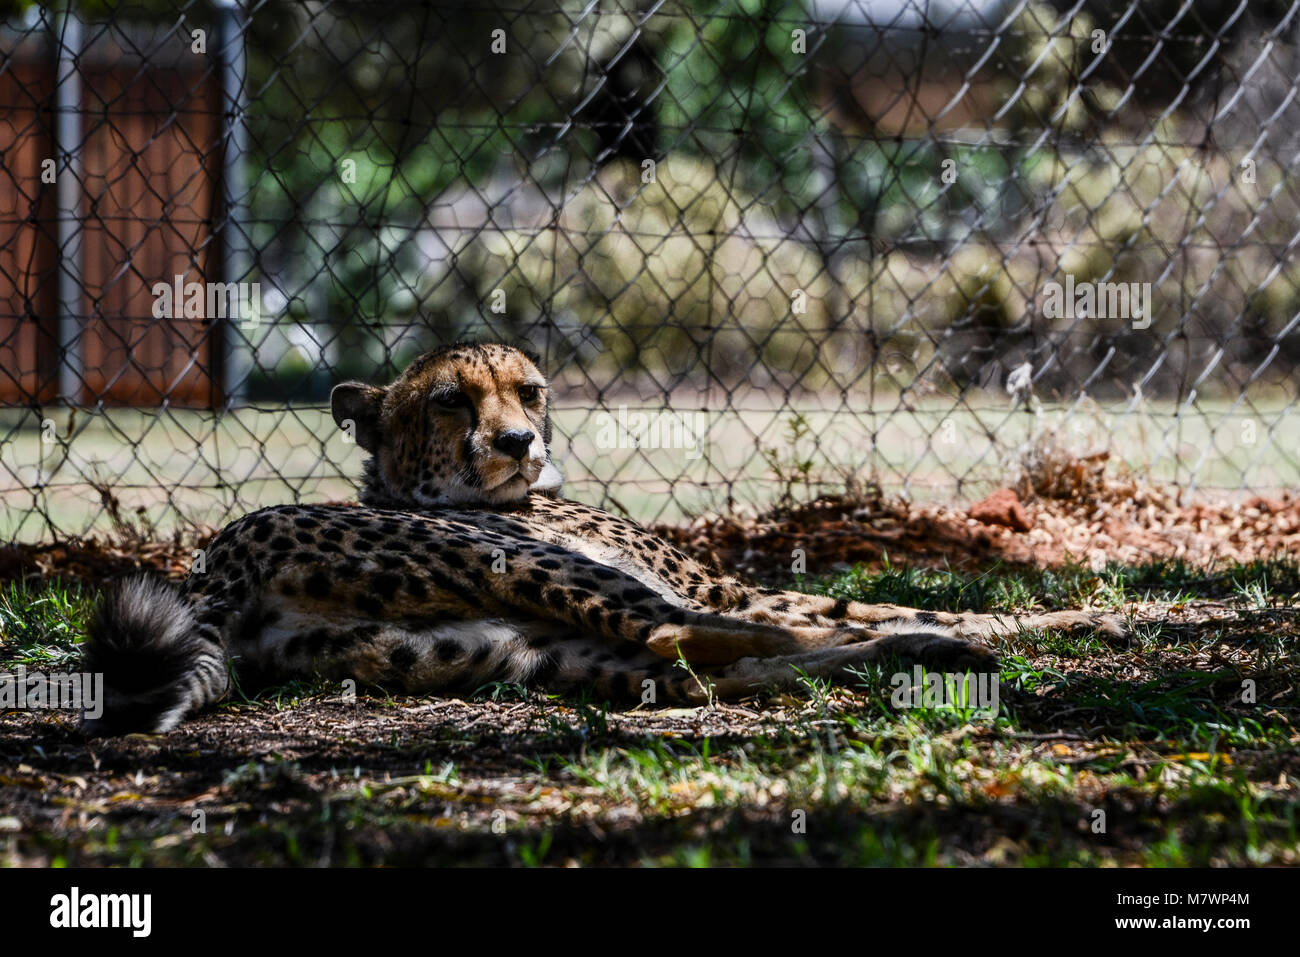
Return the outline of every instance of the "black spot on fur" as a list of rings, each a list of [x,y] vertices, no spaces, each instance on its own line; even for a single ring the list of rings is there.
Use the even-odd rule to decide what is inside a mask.
[[[389,657],[389,662],[392,667],[398,671],[408,671],[418,660],[418,655],[414,650],[405,645],[400,645],[392,651]]]
[[[324,628],[319,628],[310,632],[303,637],[309,654],[313,657],[318,657],[323,654],[324,650],[330,642],[331,636],[330,632]]]
[[[304,584],[304,591],[308,597],[321,600],[329,598],[331,591],[331,583],[327,574],[320,570],[316,570],[309,576]]]
[[[373,589],[384,601],[391,601],[395,596],[398,589],[402,583],[401,577],[389,572],[382,572],[372,576],[370,580]]]
[[[535,582],[523,581],[519,581],[514,584],[514,589],[520,598],[529,603],[536,605],[541,604],[542,598],[542,592],[541,585]]]
[[[613,645],[612,649],[613,653],[618,659],[627,660],[636,657],[641,652],[641,648],[637,644],[630,642],[624,642]]]

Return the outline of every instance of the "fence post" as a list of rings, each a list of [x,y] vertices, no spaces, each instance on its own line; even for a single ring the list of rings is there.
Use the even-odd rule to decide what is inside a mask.
[[[222,108],[225,132],[223,150],[222,176],[224,220],[221,225],[222,279],[229,284],[247,281],[251,268],[245,223],[248,186],[243,163],[249,145],[244,118],[246,109],[247,61],[244,38],[247,20],[237,0],[215,0],[220,26],[220,64],[222,87]],[[241,328],[241,316],[227,314],[225,333],[219,346],[225,350],[223,368],[224,407],[229,408],[243,401],[250,364],[246,338]],[[261,322],[259,304],[256,312]]]
[[[80,80],[77,69],[82,46],[82,25],[70,1],[53,20],[55,48],[57,52],[56,125],[55,135],[59,161],[57,197],[59,210],[57,233],[58,291],[59,399],[67,405],[77,404],[84,383],[81,357],[82,303],[82,225],[79,220],[82,189],[80,159],[82,135],[80,116]]]

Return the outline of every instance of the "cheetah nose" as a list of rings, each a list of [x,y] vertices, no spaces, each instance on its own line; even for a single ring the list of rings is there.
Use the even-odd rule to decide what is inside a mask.
[[[496,436],[493,442],[494,448],[512,458],[517,460],[524,459],[535,436],[534,432],[524,429],[510,429],[503,431]]]

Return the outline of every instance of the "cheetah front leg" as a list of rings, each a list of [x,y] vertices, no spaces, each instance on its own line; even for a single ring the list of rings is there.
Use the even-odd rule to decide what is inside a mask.
[[[921,610],[890,604],[873,604],[802,593],[751,587],[731,582],[722,587],[701,592],[700,599],[724,614],[749,620],[792,627],[835,628],[854,626],[876,629],[902,630],[915,625],[946,628],[953,635],[976,641],[988,642],[1026,630],[1043,629],[1092,632],[1109,638],[1124,638],[1128,631],[1120,615],[1084,610],[1072,610],[1015,615],[966,612],[953,613]]]
[[[929,632],[885,634],[873,640],[772,658],[746,658],[718,668],[706,669],[700,676],[703,680],[680,685],[674,689],[681,696],[696,703],[705,702],[710,692],[722,699],[735,699],[767,689],[791,687],[804,678],[838,679],[864,666],[885,664],[893,660],[914,661],[936,671],[959,673],[978,672],[998,672],[998,657],[989,650],[961,639]]]
[[[661,583],[559,548],[547,552],[526,577],[487,576],[486,585],[498,602],[511,606],[515,614],[522,612],[576,627],[581,633],[615,642],[632,641],[667,659],[682,658],[694,666],[724,665],[747,657],[779,657],[873,640],[927,624],[907,616],[905,608],[891,614],[880,613],[881,606],[859,605],[864,619],[835,621],[823,616],[783,614],[782,600],[818,598],[790,593],[762,593],[758,596],[773,607],[769,614],[720,613],[710,609],[696,596],[675,594]],[[762,602],[754,601],[750,612],[760,611]]]
[[[868,665],[882,665],[894,660],[917,662],[944,672],[997,672],[997,656],[986,649],[946,635],[923,632],[887,635],[838,647],[769,657],[746,657],[721,666],[684,668],[639,648],[615,656],[608,647],[588,640],[560,640],[546,647],[549,665],[539,685],[554,691],[570,691],[586,687],[611,700],[640,698],[644,702],[674,701],[700,705],[712,696],[730,701],[765,691],[796,687],[805,677],[836,679]]]
[[[633,571],[605,564],[569,549],[526,542],[530,563],[520,562],[515,575],[484,575],[474,583],[495,614],[518,619],[538,618],[542,621],[570,625],[576,634],[603,639],[614,645],[630,641],[668,660],[683,657],[694,665],[724,664],[744,657],[792,654],[866,640],[876,635],[854,624],[821,626],[802,624],[795,626],[717,613],[688,596],[677,594],[650,574],[639,577]]]

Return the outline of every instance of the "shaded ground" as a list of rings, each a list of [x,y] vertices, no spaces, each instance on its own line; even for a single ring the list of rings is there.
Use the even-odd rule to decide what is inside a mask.
[[[745,863],[960,864],[1300,864],[1300,566],[1292,559],[1238,563],[1163,560],[1092,567],[1077,562],[1030,570],[995,551],[962,555],[905,510],[840,519],[846,504],[821,504],[752,524],[741,541],[716,522],[713,540],[698,526],[682,539],[734,566],[743,554],[781,554],[797,532],[809,554],[804,590],[933,608],[1017,611],[1033,607],[1110,606],[1134,616],[1134,638],[1121,646],[1043,632],[1018,635],[1005,646],[996,719],[962,707],[901,707],[891,700],[897,667],[867,673],[841,687],[811,681],[798,693],[706,708],[609,711],[600,702],[549,699],[508,686],[488,686],[470,700],[363,695],[350,702],[338,686],[294,683],[230,703],[168,735],[85,740],[68,712],[0,713],[0,861],[10,864],[741,864]],[[93,543],[8,551],[0,563],[0,670],[69,668],[96,582],[141,565],[179,574],[188,558],[182,545],[103,549]],[[870,561],[877,540],[860,528],[889,519],[908,529],[893,536],[888,563],[819,572],[837,562]],[[1270,520],[1255,542],[1246,533],[1219,539],[1265,555],[1295,532]],[[901,561],[938,556],[954,567],[931,572]],[[1178,510],[1161,527],[1178,529],[1192,519]],[[1029,505],[1037,529],[1054,513]],[[1205,538],[1226,512],[1208,516]]]

